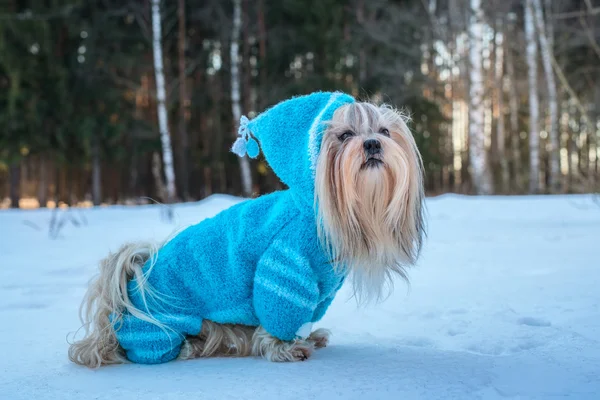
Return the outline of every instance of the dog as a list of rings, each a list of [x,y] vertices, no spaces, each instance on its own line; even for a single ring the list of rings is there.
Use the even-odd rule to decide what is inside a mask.
[[[100,262],[100,274],[92,281],[82,304],[80,315],[86,332],[84,338],[69,346],[70,361],[89,367],[130,362],[152,363],[216,356],[258,356],[277,362],[306,360],[314,350],[328,345],[330,332],[323,329],[312,331],[312,324],[321,318],[347,277],[359,302],[384,299],[391,291],[395,277],[407,279],[407,268],[417,262],[425,234],[423,174],[422,160],[404,114],[390,106],[358,101],[343,92],[318,92],[284,101],[250,121],[242,117],[238,140],[232,150],[240,155],[257,156],[259,142],[267,161],[289,189],[242,202],[158,245],[150,243],[128,243]]]

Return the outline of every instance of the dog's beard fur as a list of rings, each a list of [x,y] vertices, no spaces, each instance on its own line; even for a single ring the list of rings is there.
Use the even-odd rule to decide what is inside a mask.
[[[338,108],[325,133],[316,170],[315,189],[315,207],[317,214],[319,238],[327,251],[335,268],[344,270],[351,275],[355,294],[359,302],[382,299],[391,292],[394,274],[407,280],[405,268],[415,263],[421,249],[423,234],[423,183],[422,162],[414,140],[401,113],[386,105],[378,106],[368,103],[355,103]],[[377,139],[381,144],[381,153],[374,157],[380,161],[369,161],[363,143],[369,139]],[[355,134],[343,141],[339,139],[346,131]],[[381,133],[385,128],[389,133],[389,137]]]

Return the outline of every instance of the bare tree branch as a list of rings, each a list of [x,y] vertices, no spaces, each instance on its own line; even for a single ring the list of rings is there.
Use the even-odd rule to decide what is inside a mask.
[[[427,0],[422,0],[423,7],[424,7],[429,17],[432,28],[437,38],[438,39],[442,39],[443,35],[440,27],[442,26],[439,22],[438,18],[436,17],[435,13],[437,6],[436,2],[432,2],[431,0],[427,4]]]
[[[0,20],[9,20],[32,21],[45,21],[58,18],[64,18],[69,16],[79,5],[71,4],[60,9],[46,14],[34,14],[31,10],[27,10],[23,12],[14,14],[0,14]]]
[[[581,114],[589,121],[591,121],[588,115],[586,110],[578,96],[569,83],[567,79],[562,70],[558,64],[553,54],[551,54],[552,65],[562,85],[576,105]]]
[[[204,60],[202,58],[198,58],[192,62],[189,63],[185,70],[185,75],[186,77],[193,73],[196,69],[197,67],[201,65]],[[179,85],[180,77],[176,77],[171,80],[171,81],[168,86],[168,87],[167,91],[170,93]]]
[[[555,19],[564,19],[581,17],[590,16],[594,16],[600,14],[600,7],[595,7],[597,8],[592,8],[587,11],[580,11],[561,13],[555,14],[551,16]]]
[[[81,5],[72,4],[55,11],[44,14],[36,14],[29,10],[20,13],[12,14],[0,14],[0,21],[47,21],[55,19],[66,18],[72,17],[74,13]],[[125,7],[104,12],[106,16],[122,16],[127,15],[130,11],[130,7],[126,6]]]
[[[177,26],[178,20],[175,15],[175,17],[163,18],[163,23],[164,27],[163,32],[163,36],[162,34],[163,39],[170,36],[175,27]]]
[[[580,22],[589,40],[592,47],[600,59],[600,47],[596,41],[593,33],[589,26],[583,17],[580,17]]]
[[[112,72],[105,69],[104,69],[112,80],[116,83],[121,85],[131,90],[135,91],[139,90],[141,84],[137,82],[119,76]],[[155,99],[155,98],[153,94],[150,95]]]
[[[141,5],[137,5],[133,10],[134,15],[137,22],[141,30],[144,37],[148,42],[152,42],[152,35],[150,29],[150,23],[146,17],[144,11],[145,11]]]

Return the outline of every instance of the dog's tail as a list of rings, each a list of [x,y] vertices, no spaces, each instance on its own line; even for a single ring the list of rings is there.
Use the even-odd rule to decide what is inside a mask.
[[[153,323],[158,323],[151,316],[135,307],[130,300],[127,289],[127,283],[133,277],[137,278],[138,288],[144,301],[147,295],[152,295],[152,291],[147,282],[148,270],[145,275],[142,270],[147,261],[151,259],[155,260],[158,250],[157,244],[149,243],[131,243],[123,246],[115,253],[110,254],[100,262],[100,273],[91,282],[80,308],[80,318],[86,333],[82,339],[71,344],[68,352],[70,360],[77,364],[96,369],[102,365],[122,363],[127,362],[125,355],[117,340],[114,327],[122,317],[122,313],[126,310],[134,316]]]

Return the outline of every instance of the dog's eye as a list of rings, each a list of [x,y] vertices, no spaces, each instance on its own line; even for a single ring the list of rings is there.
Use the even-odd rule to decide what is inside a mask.
[[[337,138],[342,142],[343,142],[348,139],[354,136],[354,132],[350,131],[346,131],[341,135]]]
[[[390,135],[389,130],[385,128],[381,128],[379,131],[379,133],[385,136],[389,137]]]

